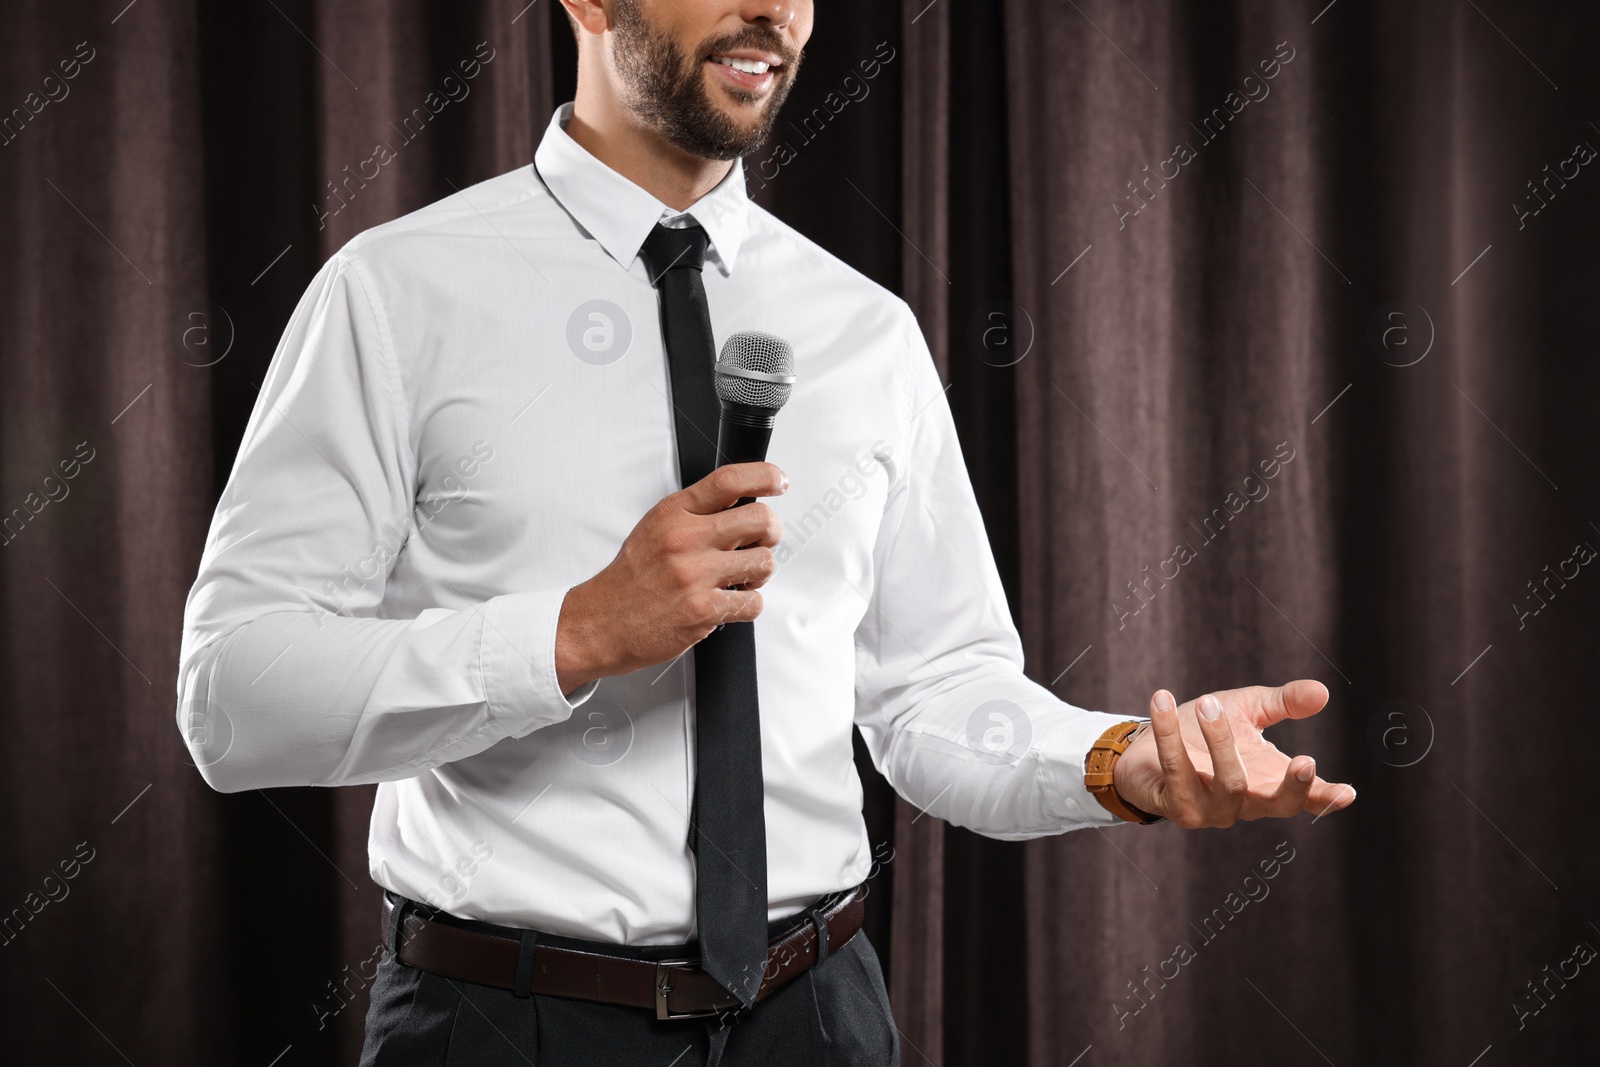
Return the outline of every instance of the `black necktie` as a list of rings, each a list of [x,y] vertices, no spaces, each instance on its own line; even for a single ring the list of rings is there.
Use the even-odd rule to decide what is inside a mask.
[[[759,712],[753,623],[724,624],[694,647],[696,775],[690,843],[696,858],[696,912],[702,968],[746,1007],[754,1001],[767,961],[767,872]],[[681,480],[687,487],[715,469],[719,408],[714,386],[715,347],[701,274],[709,237],[699,225],[671,229],[658,224],[640,251],[654,284],[659,291],[663,334],[668,357]]]

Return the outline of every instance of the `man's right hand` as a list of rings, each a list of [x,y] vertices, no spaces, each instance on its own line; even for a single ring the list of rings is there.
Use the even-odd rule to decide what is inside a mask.
[[[787,478],[777,466],[764,462],[726,465],[657,503],[631,531],[614,560],[594,577],[568,591],[559,616],[554,653],[558,682],[563,694],[604,676],[621,674],[673,660],[724,623],[754,620],[762,610],[761,588],[776,570],[773,549],[781,538],[781,524],[770,508],[759,502],[733,508],[739,498],[777,496],[788,488]]]

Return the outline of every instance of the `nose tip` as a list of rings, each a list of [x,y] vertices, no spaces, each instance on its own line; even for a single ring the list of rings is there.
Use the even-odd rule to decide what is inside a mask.
[[[747,21],[763,23],[778,29],[786,29],[795,17],[795,6],[792,0],[763,0],[758,9]]]

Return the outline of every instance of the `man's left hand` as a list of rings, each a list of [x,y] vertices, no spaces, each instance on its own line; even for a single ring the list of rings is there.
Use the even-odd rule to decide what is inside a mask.
[[[1308,755],[1287,756],[1263,737],[1262,730],[1286,719],[1303,719],[1318,713],[1329,700],[1328,690],[1319,681],[1302,679],[1280,687],[1255,686],[1209,694],[1175,708],[1171,693],[1161,689],[1151,697],[1151,725],[1115,762],[1112,785],[1125,802],[1187,828],[1226,827],[1239,820],[1291,817],[1304,810],[1319,815],[1349,807],[1357,793],[1351,785],[1326,781],[1315,774],[1315,761]]]

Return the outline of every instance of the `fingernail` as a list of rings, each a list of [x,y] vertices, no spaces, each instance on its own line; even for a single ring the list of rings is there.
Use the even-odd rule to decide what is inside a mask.
[[[1297,779],[1302,782],[1307,782],[1311,781],[1315,774],[1315,767],[1314,762],[1306,764],[1296,774]]]
[[[1219,701],[1213,696],[1208,696],[1202,698],[1199,704],[1200,714],[1207,721],[1215,721],[1221,714],[1222,709]]]
[[[787,491],[790,485],[787,475],[780,470],[780,491]]]
[[[1173,706],[1171,696],[1164,690],[1157,692],[1154,698],[1155,707],[1159,710],[1164,712],[1171,710]]]

